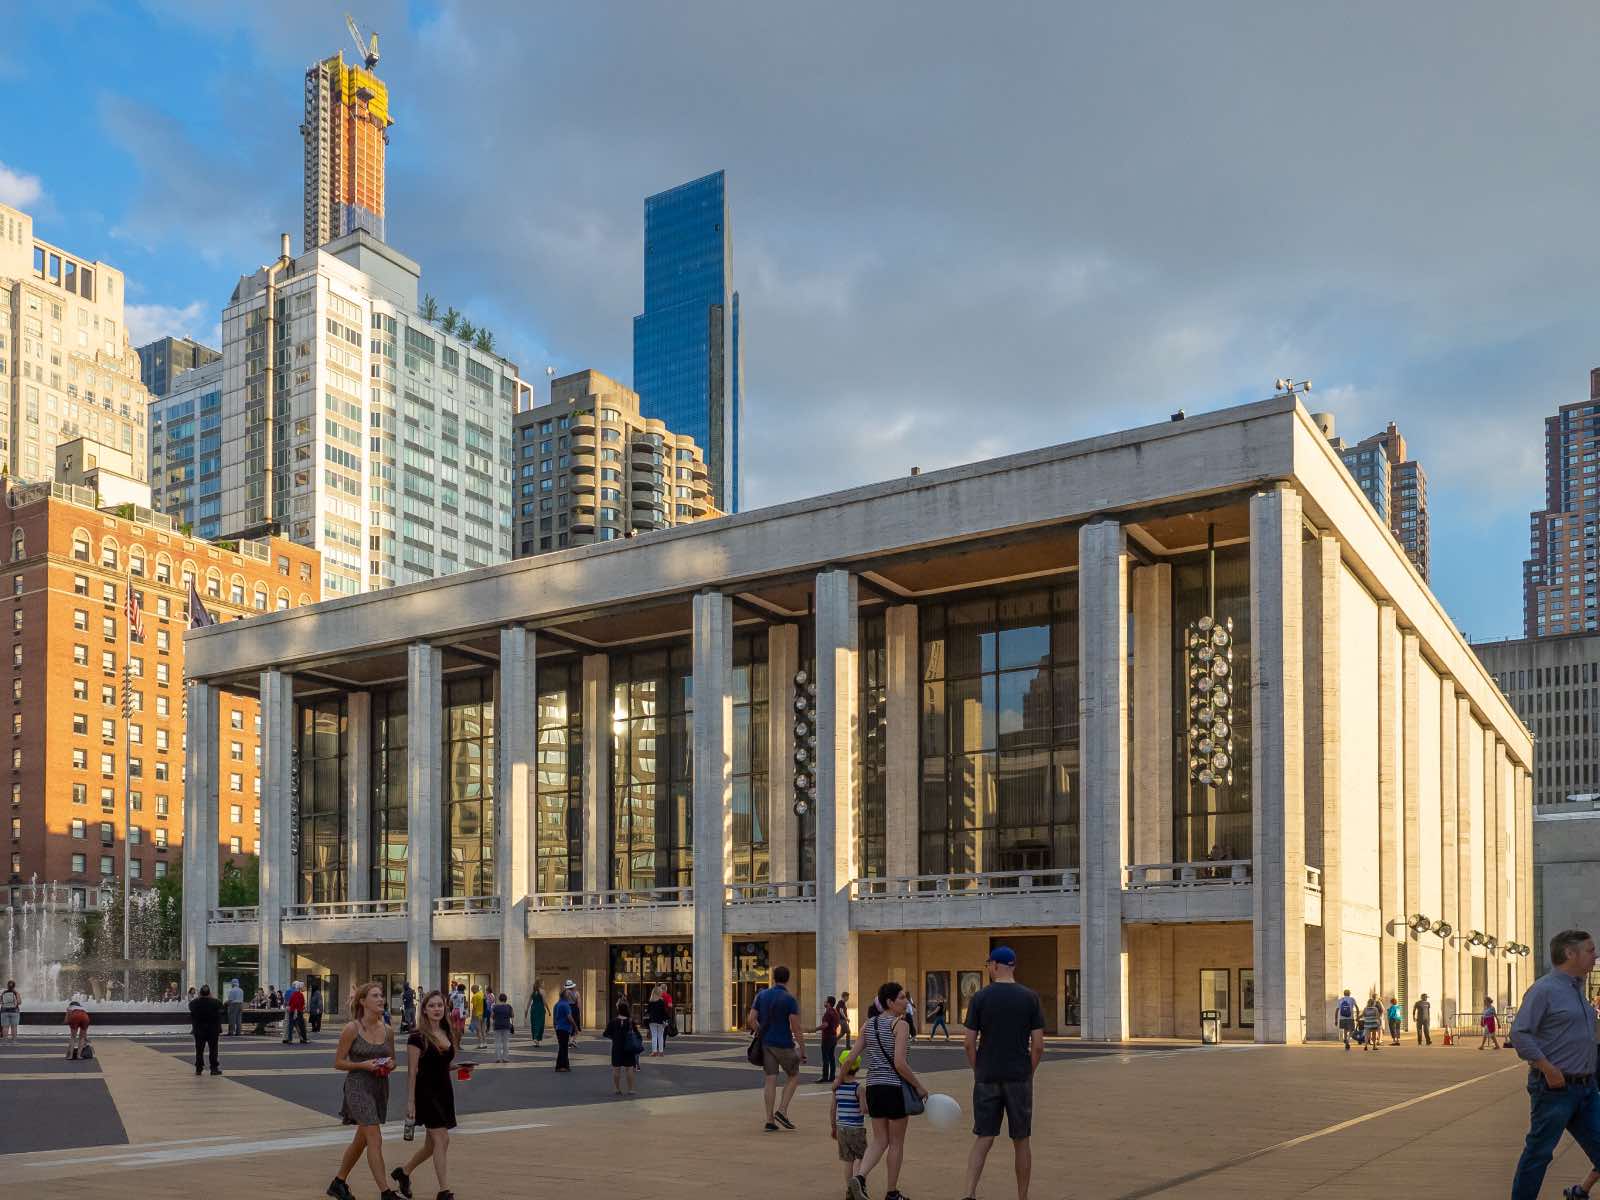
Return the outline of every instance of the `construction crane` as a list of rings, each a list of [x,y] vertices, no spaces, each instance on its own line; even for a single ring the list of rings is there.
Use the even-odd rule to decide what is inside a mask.
[[[346,16],[347,26],[356,46],[358,53],[362,58],[366,67],[369,71],[375,69],[380,57],[378,46],[378,33],[371,34],[370,41],[364,42],[360,31],[353,17],[347,12]]]

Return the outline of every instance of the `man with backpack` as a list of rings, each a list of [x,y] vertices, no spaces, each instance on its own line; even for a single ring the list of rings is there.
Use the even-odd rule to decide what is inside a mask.
[[[1350,1051],[1352,1037],[1359,1041],[1357,1026],[1358,1005],[1347,988],[1337,1003],[1336,1012],[1338,1026],[1341,1031],[1344,1049]]]

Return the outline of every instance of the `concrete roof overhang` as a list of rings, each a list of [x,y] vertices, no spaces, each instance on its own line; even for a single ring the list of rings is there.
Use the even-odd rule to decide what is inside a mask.
[[[262,669],[292,670],[302,691],[388,686],[404,681],[407,645],[424,640],[444,649],[446,675],[481,670],[496,661],[500,628],[523,625],[536,631],[540,656],[599,652],[689,636],[691,597],[709,589],[734,597],[734,621],[750,627],[807,617],[817,572],[838,567],[857,573],[863,606],[1064,574],[1077,568],[1077,529],[1094,519],[1113,518],[1127,526],[1134,560],[1153,561],[1248,537],[1250,495],[1286,483],[1302,495],[1308,537],[1324,531],[1338,536],[1345,564],[1379,600],[1394,604],[1401,624],[1416,631],[1434,669],[1451,677],[1524,766],[1532,762],[1528,733],[1298,401],[1277,397],[1257,403],[843,491],[614,542],[558,551],[430,581],[264,615],[186,634],[187,675],[241,691],[255,691]]]

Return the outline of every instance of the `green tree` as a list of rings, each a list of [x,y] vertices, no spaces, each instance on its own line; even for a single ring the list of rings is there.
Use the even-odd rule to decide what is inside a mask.
[[[434,324],[438,319],[438,310],[435,298],[430,294],[425,294],[420,304],[420,314],[424,320]]]
[[[449,307],[445,313],[440,323],[442,329],[447,333],[455,334],[459,328],[463,317],[454,307]]]
[[[253,855],[246,857],[243,867],[231,861],[224,864],[219,875],[218,894],[218,907],[249,907],[259,904],[259,859]]]
[[[456,335],[466,342],[471,343],[475,340],[477,334],[477,330],[470,322],[463,319],[456,330]]]
[[[152,957],[159,959],[176,959],[181,957],[182,931],[182,882],[181,859],[172,863],[166,876],[155,881],[154,888],[157,910]]]
[[[491,330],[479,329],[474,343],[478,349],[487,353],[494,353],[494,336]]]

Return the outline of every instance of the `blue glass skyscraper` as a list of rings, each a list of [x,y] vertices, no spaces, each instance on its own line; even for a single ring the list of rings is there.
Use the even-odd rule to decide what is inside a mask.
[[[705,454],[714,501],[724,512],[738,511],[740,494],[739,445],[742,398],[738,293],[732,289],[732,250],[724,172],[720,171],[645,199],[644,310],[634,321],[634,390],[640,395],[642,415],[663,421],[675,433],[692,436]]]

